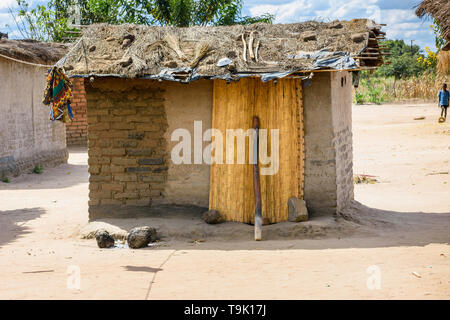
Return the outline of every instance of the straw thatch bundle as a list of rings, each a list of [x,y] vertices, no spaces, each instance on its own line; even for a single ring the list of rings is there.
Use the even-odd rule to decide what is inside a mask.
[[[416,15],[421,18],[425,16],[425,15],[429,15],[433,17],[437,22],[442,29],[443,37],[448,41],[450,41],[450,0],[425,0],[416,8]]]

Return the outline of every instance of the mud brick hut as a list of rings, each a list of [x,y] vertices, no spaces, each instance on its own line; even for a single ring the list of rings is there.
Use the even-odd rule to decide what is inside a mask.
[[[83,78],[86,91],[90,182],[89,209],[91,219],[102,217],[129,217],[162,205],[200,206],[218,210],[227,221],[252,222],[254,214],[252,164],[235,164],[202,161],[202,152],[211,142],[203,136],[209,128],[219,129],[226,141],[236,137],[224,135],[227,129],[250,129],[255,115],[260,118],[261,128],[269,130],[268,144],[270,156],[272,129],[279,129],[279,167],[275,175],[261,175],[262,215],[270,222],[288,220],[288,199],[293,196],[304,199],[312,215],[333,215],[343,209],[353,198],[351,106],[352,83],[358,80],[358,70],[378,67],[383,62],[377,41],[384,36],[380,26],[369,20],[361,19],[329,23],[311,22],[282,25],[257,24],[249,26],[205,27],[178,28],[128,25],[93,25],[85,30],[80,42],[65,59],[64,66],[70,77]],[[192,152],[182,151],[184,162],[175,164],[172,155],[182,140],[174,139],[173,133],[181,127],[191,135]],[[231,140],[231,149],[236,148],[235,140]],[[200,147],[200,153],[195,151],[195,144]],[[232,162],[237,163],[235,151]],[[221,153],[215,149],[214,157]],[[227,144],[224,140],[223,155]]]
[[[67,52],[67,48],[61,44],[52,44],[33,41],[21,41],[2,38],[0,44],[0,178],[19,174],[32,169],[35,165],[50,166],[66,162],[68,157],[64,124],[59,122],[50,122],[49,117],[49,108],[42,103],[42,94],[46,84],[46,78],[48,66],[54,64]]]

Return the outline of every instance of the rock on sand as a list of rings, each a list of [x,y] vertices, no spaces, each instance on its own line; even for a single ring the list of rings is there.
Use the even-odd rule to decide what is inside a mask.
[[[131,229],[129,233],[127,238],[128,246],[133,249],[140,248],[148,246],[149,243],[156,240],[157,238],[156,233],[156,229],[148,226],[144,226],[142,227],[138,227]]]

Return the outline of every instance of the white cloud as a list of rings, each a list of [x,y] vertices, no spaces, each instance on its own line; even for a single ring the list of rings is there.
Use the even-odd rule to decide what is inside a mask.
[[[375,5],[378,0],[352,0],[348,1],[344,0],[340,0],[336,1],[329,1],[328,6],[325,10],[320,10],[316,11],[317,14],[324,17],[335,19],[346,19],[350,17],[358,18],[371,16],[377,13],[380,9]]]
[[[0,0],[0,10],[3,9],[7,9],[11,7],[11,8],[16,6],[17,5],[17,1],[15,0]]]
[[[390,10],[382,10],[382,14],[381,23],[385,23],[391,25],[393,25],[397,23],[414,21],[412,22],[420,22],[419,18],[415,15],[413,10],[388,9]]]
[[[315,11],[328,2],[327,0],[319,0],[315,1],[307,0],[296,0],[285,4],[277,5],[258,5],[250,8],[250,14],[254,16],[259,15],[266,13],[274,14],[277,23],[287,23],[291,22],[298,21],[300,17],[304,18],[311,17],[311,20],[315,15]]]
[[[5,27],[6,24],[9,24],[12,28],[12,24],[14,24],[14,20],[13,19],[9,13],[0,13],[0,28],[3,27]]]
[[[288,3],[278,5],[272,4],[257,5],[249,8],[251,15],[260,15],[264,13],[270,13],[276,15],[276,23],[285,23],[302,21],[298,18],[321,19],[325,20],[330,19],[344,19],[350,16],[359,17],[366,17],[369,15],[373,14],[374,9],[378,8],[375,5],[378,0],[325,0],[295,0]]]

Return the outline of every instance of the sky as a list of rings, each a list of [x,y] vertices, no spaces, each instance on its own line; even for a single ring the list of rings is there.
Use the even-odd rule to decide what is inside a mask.
[[[420,0],[280,0],[276,1],[272,0],[244,0],[243,14],[251,16],[260,15],[266,13],[271,13],[275,15],[275,23],[286,23],[301,22],[310,20],[327,21],[331,21],[336,19],[345,20],[356,18],[370,18],[379,23],[388,24],[383,29],[387,33],[386,37],[390,39],[403,39],[406,43],[410,44],[412,40],[423,49],[428,46],[435,51],[434,36],[430,28],[431,21],[418,19],[414,13],[414,7],[420,3]],[[0,0],[0,31],[9,33],[11,38],[21,38],[8,12],[8,7],[14,7],[16,0]],[[44,3],[48,0],[31,0],[33,6],[39,3]],[[12,31],[4,26],[5,24],[10,24]]]

